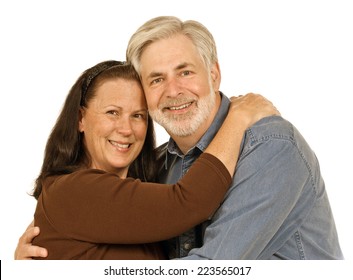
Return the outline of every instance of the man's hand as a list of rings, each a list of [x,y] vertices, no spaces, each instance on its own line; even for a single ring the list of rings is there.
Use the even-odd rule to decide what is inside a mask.
[[[30,260],[34,257],[43,257],[43,258],[47,257],[48,253],[46,249],[41,247],[32,245],[32,241],[38,234],[39,236],[40,231],[39,227],[34,227],[34,223],[32,220],[32,222],[27,228],[23,235],[19,238],[19,243],[18,241],[17,247],[14,254],[14,259],[17,260]]]

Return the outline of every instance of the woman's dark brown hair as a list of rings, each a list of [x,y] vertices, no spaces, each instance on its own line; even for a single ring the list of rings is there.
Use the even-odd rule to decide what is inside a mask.
[[[84,71],[72,87],[66,99],[61,112],[53,128],[46,145],[42,167],[39,175],[35,182],[35,186],[32,194],[37,200],[41,192],[43,180],[50,176],[69,174],[81,168],[89,166],[90,160],[83,144],[82,135],[78,129],[80,114],[80,109],[85,106],[95,95],[98,86],[108,80],[120,78],[140,82],[139,77],[132,66],[123,62],[109,60],[98,64]],[[140,179],[144,181],[154,181],[156,173],[155,162],[155,139],[153,123],[152,119],[148,115],[148,127],[144,145],[140,154],[130,166],[128,176]]]

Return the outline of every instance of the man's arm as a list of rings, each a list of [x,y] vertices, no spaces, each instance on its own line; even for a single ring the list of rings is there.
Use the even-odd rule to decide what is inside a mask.
[[[204,245],[200,248],[191,251],[187,259],[268,259],[278,250],[276,240],[287,240],[294,232],[293,228],[299,226],[309,210],[306,206],[314,203],[315,195],[310,181],[310,175],[307,167],[297,147],[292,141],[290,134],[290,129],[285,121],[279,120],[279,123],[284,125],[284,130],[272,130],[271,126],[276,126],[275,123],[261,123],[266,132],[264,135],[255,135],[249,130],[242,154],[239,160],[232,186],[222,205],[217,211],[211,223],[206,229],[204,239]],[[298,208],[298,202],[304,194],[306,198],[303,206]],[[288,219],[295,209],[303,209],[296,213],[296,219]],[[288,223],[289,220],[295,224]]]
[[[39,227],[34,227],[34,222],[32,221],[30,225],[29,225],[24,233],[20,238],[15,251],[14,255],[14,259],[17,260],[31,260],[33,256],[34,257],[43,257],[43,258],[47,257],[48,253],[46,249],[41,247],[35,246],[32,245],[32,241],[38,234],[39,236],[40,231]]]

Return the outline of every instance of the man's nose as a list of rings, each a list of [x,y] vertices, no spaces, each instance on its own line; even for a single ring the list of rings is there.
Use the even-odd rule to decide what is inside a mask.
[[[182,92],[181,88],[180,83],[176,78],[173,78],[168,80],[166,88],[166,93],[168,97],[170,97],[174,98],[182,94]]]

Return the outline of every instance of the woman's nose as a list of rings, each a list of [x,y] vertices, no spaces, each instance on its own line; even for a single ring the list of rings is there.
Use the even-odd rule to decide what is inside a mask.
[[[117,125],[117,129],[118,133],[123,134],[121,135],[127,136],[131,134],[132,134],[132,127],[130,118],[126,117],[122,118],[120,118]]]

